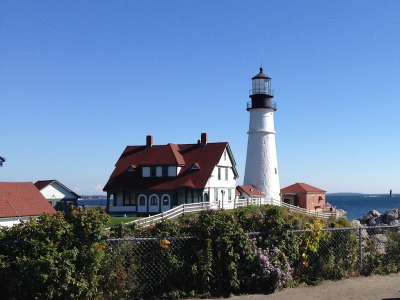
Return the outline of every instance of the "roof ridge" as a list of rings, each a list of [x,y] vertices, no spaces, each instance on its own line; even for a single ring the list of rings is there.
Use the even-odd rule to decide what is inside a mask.
[[[175,159],[177,165],[184,165],[185,163],[185,161],[183,157],[179,151],[179,147],[178,145],[173,143],[169,143],[168,145]]]

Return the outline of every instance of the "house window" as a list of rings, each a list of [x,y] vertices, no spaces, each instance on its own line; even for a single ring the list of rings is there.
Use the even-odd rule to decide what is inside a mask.
[[[162,169],[162,175],[163,177],[167,177],[168,175],[168,166],[163,166]]]
[[[156,177],[156,167],[151,167],[150,170],[150,177]]]
[[[195,203],[199,202],[199,197],[198,192],[194,191],[193,194],[193,202]]]
[[[186,201],[187,199],[186,203],[192,203],[192,191],[187,191],[186,194]]]
[[[225,180],[228,180],[228,168],[225,168]]]
[[[145,196],[141,195],[139,198],[139,205],[141,206],[145,206],[146,204],[146,200]]]
[[[225,149],[224,154],[224,161],[226,161],[227,154]]]
[[[204,197],[203,195],[204,202],[208,202],[208,193],[204,193]]]
[[[153,195],[150,197],[150,205],[157,205],[158,200],[157,202],[157,196]]]
[[[214,197],[216,203],[218,200],[218,189],[214,189]]]
[[[218,180],[221,180],[221,168],[218,168]]]
[[[142,167],[142,176],[145,177],[150,177],[150,167]]]
[[[228,199],[229,201],[232,200],[232,190],[230,189],[228,189]]]
[[[314,204],[314,195],[311,195],[311,203]]]
[[[124,197],[123,195],[124,199],[123,205],[126,206],[132,206],[136,205],[136,201],[135,194],[127,191],[124,191]]]
[[[165,205],[169,205],[169,196],[168,195],[164,195],[162,198],[162,204]]]

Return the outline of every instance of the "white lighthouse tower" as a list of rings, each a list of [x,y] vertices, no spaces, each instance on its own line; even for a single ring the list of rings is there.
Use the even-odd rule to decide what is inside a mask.
[[[246,163],[244,179],[244,185],[252,185],[265,194],[268,200],[275,199],[274,203],[279,205],[280,201],[280,189],[278,167],[274,123],[274,113],[276,110],[276,103],[270,99],[274,97],[271,88],[271,78],[264,74],[262,68],[260,68],[260,73],[252,78],[252,89],[249,96],[252,100],[247,103],[247,109],[250,113],[250,119],[248,135],[248,142]]]

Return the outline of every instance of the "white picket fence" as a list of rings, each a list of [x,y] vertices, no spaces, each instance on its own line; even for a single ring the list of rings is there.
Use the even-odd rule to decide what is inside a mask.
[[[188,213],[211,209],[233,209],[239,207],[243,207],[249,205],[254,205],[258,206],[265,205],[275,205],[287,207],[291,211],[293,211],[304,214],[311,215],[321,218],[328,218],[332,216],[337,217],[336,212],[328,212],[309,210],[288,204],[275,199],[268,200],[259,198],[257,199],[236,199],[233,201],[228,203],[212,202],[204,202],[185,204],[180,205],[169,210],[155,215],[144,218],[141,218],[134,221],[128,222],[125,224],[134,223],[144,227],[154,224],[163,220],[172,219],[176,218],[181,215]]]

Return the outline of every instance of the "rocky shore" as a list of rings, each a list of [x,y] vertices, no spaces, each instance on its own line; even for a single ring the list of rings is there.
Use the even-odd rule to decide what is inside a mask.
[[[362,218],[356,219],[351,221],[352,227],[357,228],[365,228],[365,230],[361,230],[361,237],[364,243],[369,240],[376,242],[376,249],[381,252],[385,252],[387,241],[388,243],[388,238],[385,232],[389,229],[400,234],[400,209],[391,209],[382,214],[375,210],[372,210],[366,213]],[[359,235],[359,232],[356,234]]]
[[[400,225],[400,215],[399,213],[400,209],[391,209],[382,214],[375,210],[371,210],[368,212],[361,218],[354,220],[351,221],[353,227],[380,226],[396,226]]]

